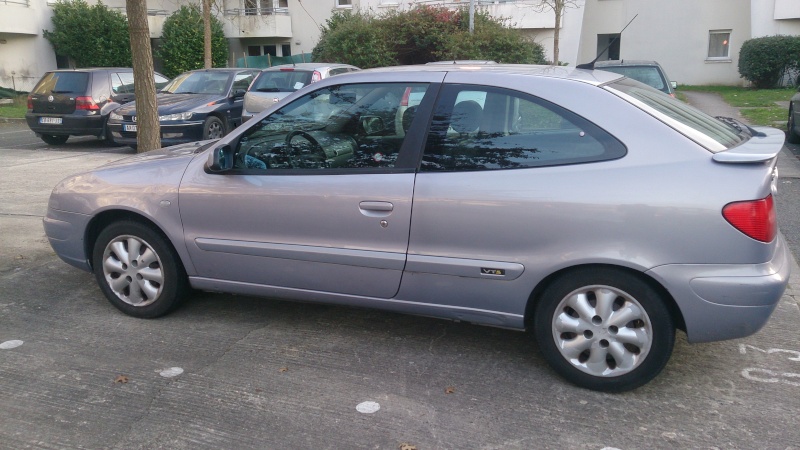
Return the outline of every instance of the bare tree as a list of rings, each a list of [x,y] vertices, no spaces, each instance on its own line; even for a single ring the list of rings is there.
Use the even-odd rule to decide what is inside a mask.
[[[533,9],[538,12],[543,12],[550,9],[555,15],[553,57],[553,65],[559,65],[559,49],[561,22],[564,12],[566,8],[579,8],[580,6],[577,0],[534,0]]]
[[[203,0],[202,2],[204,30],[204,68],[208,69],[212,67],[211,32],[211,8],[212,0]]]
[[[137,139],[138,152],[150,151],[161,147],[160,134],[152,52],[147,17],[147,6],[145,1],[139,0],[126,0],[126,9],[129,25],[133,67],[138,130]]]

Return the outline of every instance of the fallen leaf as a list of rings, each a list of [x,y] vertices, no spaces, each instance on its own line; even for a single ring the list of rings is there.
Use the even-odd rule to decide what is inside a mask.
[[[454,387],[448,387],[445,389],[445,393],[448,394],[456,393],[454,392],[456,391]]]
[[[114,383],[127,383],[129,380],[127,376],[123,375],[119,375],[114,379]]]
[[[417,447],[414,445],[406,443],[401,443],[399,447],[400,449],[401,450],[417,450]]]
[[[19,255],[15,256],[16,261],[17,260],[21,260],[24,259],[24,256],[22,255]]]
[[[257,393],[259,393],[263,391],[262,389],[258,388],[256,388],[255,391]]]
[[[286,372],[288,371],[288,367],[281,367],[279,370],[279,372]]]

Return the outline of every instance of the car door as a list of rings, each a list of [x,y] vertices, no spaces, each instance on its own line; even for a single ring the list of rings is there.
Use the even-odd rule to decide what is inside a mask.
[[[323,81],[324,86],[295,100],[227,140],[235,157],[235,167],[220,174],[204,170],[205,159],[199,157],[188,169],[180,190],[180,207],[187,247],[198,277],[253,287],[275,287],[383,298],[393,297],[398,289],[406,259],[416,165],[424,133],[401,133],[394,126],[403,92],[409,87],[425,87],[430,109],[436,84],[430,82],[443,77],[439,74],[424,74],[414,81],[338,85]],[[412,124],[420,128],[423,117]]]
[[[259,72],[255,71],[239,72],[234,77],[229,95],[228,120],[232,127],[229,128],[233,128],[239,126],[242,122],[242,114],[244,98],[244,93],[248,88],[254,78]]]

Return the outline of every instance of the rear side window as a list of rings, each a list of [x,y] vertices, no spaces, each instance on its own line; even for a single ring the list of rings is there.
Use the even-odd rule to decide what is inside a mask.
[[[84,94],[87,90],[89,74],[85,72],[48,72],[37,84],[34,88],[33,93],[38,94],[51,94],[55,93],[70,94]]]
[[[511,169],[592,162],[621,158],[626,152],[624,145],[599,127],[561,107],[532,96],[511,90],[463,85],[450,85],[445,88],[437,103],[424,154],[421,171],[461,171]]]
[[[678,100],[642,85],[638,82],[627,79],[623,79],[606,86],[606,88],[641,109],[665,123],[712,152],[719,152],[735,146],[749,138],[749,136],[722,122]]]
[[[258,92],[293,92],[307,85],[311,82],[312,72],[306,71],[297,71],[290,69],[286,70],[267,71],[260,74],[253,85],[251,90]]]
[[[112,90],[115,94],[119,94],[134,93],[134,78],[132,73],[128,72],[117,72],[111,74]]]

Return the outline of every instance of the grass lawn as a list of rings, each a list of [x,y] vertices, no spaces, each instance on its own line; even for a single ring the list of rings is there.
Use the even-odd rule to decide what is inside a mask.
[[[681,85],[676,92],[685,91],[697,91],[718,93],[730,106],[741,107],[741,114],[754,125],[763,125],[777,127],[786,122],[788,115],[788,107],[779,106],[774,102],[783,101],[788,102],[797,90],[793,88],[767,89],[760,89],[726,86],[697,86]]]
[[[26,96],[21,96],[16,99],[14,103],[8,104],[0,104],[0,117],[11,118],[24,118],[25,114],[27,110],[27,100]]]

